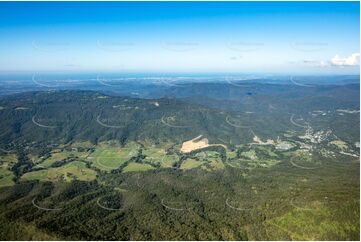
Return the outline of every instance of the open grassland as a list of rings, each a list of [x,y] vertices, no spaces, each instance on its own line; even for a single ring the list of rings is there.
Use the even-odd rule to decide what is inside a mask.
[[[236,150],[231,150],[227,149],[226,151],[226,155],[228,159],[233,159],[237,157],[237,153]]]
[[[3,164],[1,165],[0,166],[0,187],[5,186],[10,186],[14,184],[13,177],[14,179],[14,174],[9,170],[7,164]]]
[[[0,155],[0,187],[5,186],[10,186],[14,184],[14,180],[13,182],[14,175],[10,170],[11,165],[12,165],[17,162],[17,158],[15,154],[2,154],[4,155]]]
[[[46,229],[47,234],[56,236],[63,239],[70,233],[72,238],[77,239],[95,238],[88,228],[96,228],[100,235],[96,239],[111,239],[109,232],[118,233],[116,238],[135,239],[122,233],[126,229],[145,226],[138,218],[143,218],[151,228],[151,234],[138,233],[137,238],[147,240],[160,239],[251,240],[359,240],[359,226],[359,164],[348,159],[343,162],[325,162],[321,169],[303,169],[314,163],[314,157],[304,150],[276,151],[270,146],[261,146],[257,145],[237,147],[232,156],[227,157],[227,151],[211,150],[204,150],[194,153],[179,155],[180,169],[161,169],[165,166],[156,167],[157,160],[172,155],[164,155],[168,152],[178,158],[178,153],[172,147],[156,144],[141,147],[134,159],[127,160],[118,172],[100,172],[93,167],[87,168],[84,162],[70,162],[60,167],[28,172],[21,177],[20,181],[23,185],[19,190],[25,190],[25,184],[34,183],[36,187],[13,213],[38,221],[37,229]],[[43,216],[35,217],[40,211],[30,203],[36,193],[39,198],[44,196],[54,208],[61,208],[54,217]],[[122,148],[114,144],[100,144],[95,147],[95,152],[118,155]],[[105,207],[120,206],[120,210],[107,210],[96,205],[99,198]],[[108,192],[119,194],[119,199],[103,199]],[[190,237],[175,231],[187,230]],[[37,204],[50,208],[39,199]],[[41,236],[41,231],[33,230],[36,235]],[[291,165],[291,157],[298,166]],[[118,224],[116,219],[121,217],[122,222]],[[76,227],[79,223],[79,219],[84,226]],[[103,232],[102,228],[114,228]],[[280,158],[267,156],[270,153]],[[193,228],[193,223],[202,227]],[[52,188],[53,184],[61,184]]]
[[[4,154],[0,155],[0,162],[2,163],[13,164],[17,162],[17,158],[16,154]]]
[[[150,165],[146,164],[137,163],[131,162],[133,163],[129,163],[123,170],[124,173],[131,172],[138,172],[151,170],[156,169]]]
[[[346,150],[347,148],[347,143],[341,140],[333,140],[335,141],[331,141],[330,144],[335,146],[342,150]]]
[[[265,168],[269,168],[278,164],[282,161],[278,160],[272,159],[263,159],[251,160],[245,159],[239,158],[241,159],[233,159],[228,161],[227,164],[232,167],[235,168],[246,169]]]
[[[88,159],[92,162],[93,166],[102,170],[109,171],[117,168],[133,157],[137,156],[138,150],[138,144],[131,142],[122,147],[118,145],[107,145],[103,144],[96,147],[95,151],[89,155]]]
[[[219,152],[206,150],[199,153],[195,154],[194,158],[202,163],[202,164],[201,168],[209,171],[223,169],[225,167]]]
[[[53,152],[50,154],[51,156],[35,166],[35,168],[48,168],[52,165],[57,161],[60,161],[64,160],[68,158],[74,158],[85,159],[88,154],[87,152],[65,151],[67,150],[60,151],[62,150],[58,150],[54,152]]]
[[[72,143],[70,146],[70,147],[75,148],[91,148],[95,146],[90,142],[88,141],[79,141]]]
[[[51,181],[70,181],[76,179],[76,180],[89,181],[96,179],[96,172],[86,167],[86,166],[83,162],[75,161],[62,166],[54,168],[50,168],[42,170],[35,171],[24,174],[21,178],[21,180],[30,180]]]
[[[263,157],[261,156],[272,158],[278,158],[278,156],[274,151],[273,147],[269,145],[267,146],[257,145],[255,146],[254,147],[256,151],[257,154],[258,152],[258,156],[259,156]]]
[[[166,154],[166,153],[165,149],[170,145],[165,144],[163,145],[154,145],[146,146],[142,149],[142,153],[145,157],[144,160],[153,164],[158,164],[161,166],[159,167],[167,168],[172,167],[173,164],[179,160],[179,157],[175,154]]]
[[[187,170],[197,168],[201,166],[202,166],[203,162],[201,161],[200,161],[193,159],[189,158],[184,161],[183,162],[180,168],[180,169],[185,170]]]
[[[130,235],[124,234],[123,230],[150,225],[151,234],[138,233],[137,238],[147,240],[155,239],[166,240],[176,239],[261,240],[359,240],[359,209],[358,164],[350,163],[340,163],[338,167],[328,166],[312,172],[295,168],[286,162],[268,169],[253,169],[246,171],[247,176],[240,175],[243,170],[226,167],[223,171],[215,170],[207,171],[201,167],[208,165],[202,161],[189,158],[183,164],[187,170],[175,170],[166,169],[150,172],[136,173],[153,168],[147,164],[130,162],[123,173],[102,173],[98,183],[82,182],[61,183],[60,189],[53,188],[51,183],[36,183],[29,194],[14,204],[11,213],[28,219],[36,224],[38,229],[41,229],[62,239],[70,235],[75,239],[95,238],[91,228],[99,233],[98,239],[111,239],[113,234],[122,239],[135,239]],[[45,196],[48,203],[61,211],[52,211],[53,217],[31,205],[33,196],[39,196],[38,204],[48,208],[40,197]],[[120,206],[120,210],[109,211],[101,208],[96,204],[99,198],[103,206],[110,207]],[[119,199],[103,199],[109,194],[119,193]],[[0,211],[6,219],[7,211],[0,206]],[[26,190],[25,182],[18,190]],[[193,162],[198,163],[199,169],[190,167],[195,167]],[[178,232],[182,228],[189,234]],[[1,196],[12,198],[11,194]],[[102,228],[112,228],[103,232]],[[18,221],[14,215],[13,221]],[[191,226],[198,224],[196,228]]]
[[[213,170],[217,170],[224,169],[225,167],[223,162],[219,159],[210,159],[210,163],[209,164],[212,168]]]

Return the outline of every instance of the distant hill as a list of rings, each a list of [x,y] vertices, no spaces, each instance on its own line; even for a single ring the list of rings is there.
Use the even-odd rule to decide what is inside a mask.
[[[122,144],[130,140],[149,139],[157,142],[164,141],[170,141],[179,143],[201,135],[209,139],[210,143],[217,143],[222,139],[223,143],[234,144],[248,143],[252,140],[254,131],[261,137],[275,139],[289,130],[297,129],[290,121],[291,114],[299,115],[316,128],[321,129],[331,128],[344,139],[354,143],[359,139],[356,130],[359,123],[359,115],[352,115],[340,116],[335,110],[340,109],[348,109],[359,110],[359,85],[331,86],[313,87],[315,88],[262,84],[254,84],[244,87],[222,84],[188,84],[181,87],[173,87],[168,90],[168,97],[153,99],[145,99],[106,95],[100,92],[88,91],[66,91],[29,92],[0,97],[0,104],[0,141],[1,147],[15,146],[20,144],[24,145],[34,142],[45,143],[49,145],[56,143],[66,143],[78,140],[88,140],[94,143],[104,140],[118,139]],[[323,110],[332,112],[325,116],[313,116],[311,111]]]
[[[200,134],[213,140],[223,136],[235,137],[249,135],[249,131],[245,130],[234,131],[235,127],[229,126],[224,129],[226,116],[224,112],[198,105],[186,103],[172,98],[165,98],[153,100],[111,96],[107,96],[96,92],[86,91],[58,91],[54,92],[35,92],[19,94],[8,96],[0,101],[1,110],[0,115],[2,124],[0,128],[1,134],[1,142],[4,146],[8,142],[23,143],[36,142],[59,143],[65,143],[75,140],[89,140],[94,143],[104,140],[115,139],[124,142],[141,138],[148,138],[156,141],[169,140],[180,142]]]

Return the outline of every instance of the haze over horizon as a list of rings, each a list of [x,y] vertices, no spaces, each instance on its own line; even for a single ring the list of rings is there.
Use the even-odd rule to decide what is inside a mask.
[[[2,2],[0,6],[0,53],[0,71],[63,71],[146,72],[151,72],[240,73],[269,73],[306,75],[359,74],[359,45],[360,39],[359,2],[207,2],[107,2],[103,3],[59,2],[48,3]]]

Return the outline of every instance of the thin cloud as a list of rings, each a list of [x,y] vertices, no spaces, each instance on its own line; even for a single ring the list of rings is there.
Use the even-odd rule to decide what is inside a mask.
[[[354,53],[350,55],[352,56],[346,57],[340,57],[339,55],[335,55],[330,61],[331,65],[336,66],[342,66],[340,67],[347,66],[358,66],[360,63],[360,54],[358,53]]]
[[[342,57],[338,55],[336,55],[330,60],[326,61],[322,60],[312,60],[308,59],[299,61],[293,61],[288,63],[293,64],[301,64],[309,66],[320,67],[350,67],[359,66],[360,64],[360,54],[358,53],[354,53],[347,57]]]

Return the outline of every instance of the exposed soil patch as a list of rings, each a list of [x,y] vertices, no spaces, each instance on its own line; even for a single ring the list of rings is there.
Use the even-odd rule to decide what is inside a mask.
[[[200,135],[195,138],[191,140],[185,142],[184,141],[180,150],[183,153],[189,153],[195,150],[201,149],[213,146],[220,146],[226,148],[224,149],[228,148],[224,145],[222,144],[211,144],[207,143],[209,142],[207,138],[202,138],[202,135]]]

